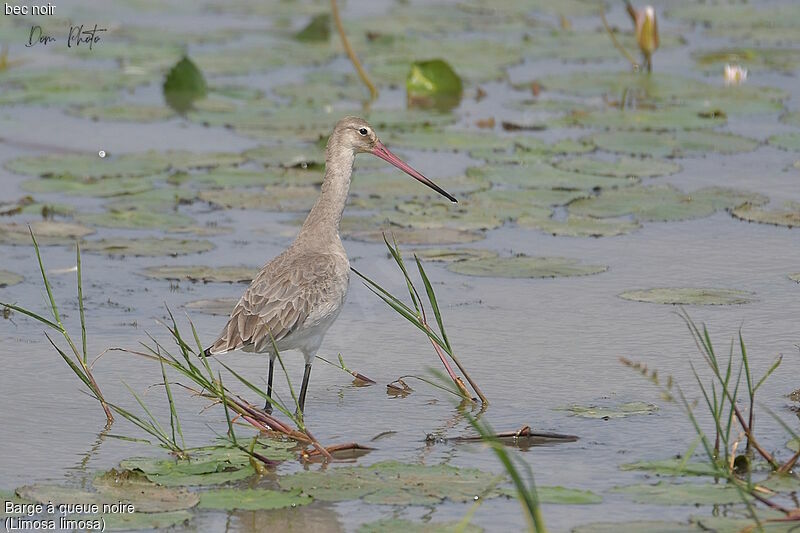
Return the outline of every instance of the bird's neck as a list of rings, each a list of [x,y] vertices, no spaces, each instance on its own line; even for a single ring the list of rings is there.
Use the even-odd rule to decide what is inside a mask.
[[[339,226],[348,196],[355,153],[350,150],[335,150],[334,147],[328,146],[326,160],[326,171],[321,190],[321,194],[306,219],[300,232],[300,236],[313,232],[331,231],[338,236]]]

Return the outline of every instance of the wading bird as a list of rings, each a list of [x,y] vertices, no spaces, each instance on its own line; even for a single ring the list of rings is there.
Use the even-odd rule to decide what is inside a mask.
[[[391,152],[381,143],[373,129],[364,119],[346,116],[336,124],[326,146],[326,170],[319,197],[306,219],[296,239],[285,251],[267,263],[254,278],[231,313],[227,324],[216,341],[205,351],[206,355],[218,355],[239,349],[248,352],[270,355],[266,395],[271,399],[275,356],[272,339],[279,351],[298,350],[305,356],[305,368],[299,400],[299,411],[303,411],[312,364],[326,332],[338,315],[345,299],[349,283],[349,262],[339,235],[339,226],[349,191],[354,160],[357,153],[370,153],[390,163],[455,203],[455,198],[426,177],[412,168]],[[268,399],[264,410],[272,412],[271,403]]]

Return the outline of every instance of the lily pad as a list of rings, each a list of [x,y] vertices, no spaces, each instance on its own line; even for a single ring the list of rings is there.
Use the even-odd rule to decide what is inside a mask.
[[[198,312],[214,316],[229,316],[237,303],[239,299],[237,298],[219,298],[215,299],[205,299],[193,301],[186,304],[185,308],[193,312]]]
[[[57,221],[41,220],[30,223],[30,227],[40,245],[46,245],[69,244],[86,236],[92,234],[94,230],[83,225]],[[15,223],[0,224],[0,243],[19,245],[32,245],[31,235],[27,224]]]
[[[494,475],[480,470],[442,465],[405,464],[394,461],[385,461],[366,467],[362,466],[342,467],[323,472],[302,472],[278,478],[280,486],[285,489],[299,489],[317,499],[325,501],[340,501],[362,499],[369,503],[401,505],[434,505],[446,499],[456,502],[472,501],[476,495],[482,494],[493,479]]]
[[[474,131],[440,130],[421,130],[408,133],[391,133],[386,140],[387,145],[413,149],[437,151],[467,151],[480,148],[502,149],[514,146],[514,137],[500,136],[490,133]]]
[[[634,220],[599,218],[570,215],[565,219],[559,220],[548,217],[541,217],[525,215],[516,220],[518,226],[534,228],[546,233],[556,236],[585,237],[611,237],[630,233],[641,228],[640,224]]]
[[[227,488],[225,489],[213,489],[200,493],[200,502],[198,507],[202,509],[247,510],[267,510],[311,504],[312,498],[302,493],[299,489],[286,492],[264,489],[253,489]]]
[[[609,129],[661,131],[670,130],[688,130],[708,128],[712,128],[725,124],[727,120],[724,112],[714,113],[686,106],[687,107],[668,107],[651,110],[607,110],[573,114],[563,119],[566,124]]]
[[[97,253],[116,256],[146,256],[150,257],[165,256],[175,256],[206,252],[215,247],[211,242],[204,240],[197,240],[166,238],[144,237],[140,238],[120,238],[85,241],[81,243],[81,250],[90,253]]]
[[[625,418],[638,415],[650,415],[658,411],[658,407],[653,404],[638,401],[624,403],[612,406],[597,406],[593,405],[589,406],[573,405],[558,409],[568,411],[571,415],[583,418],[609,420],[607,419]]]
[[[128,103],[124,104],[96,104],[67,109],[67,114],[88,118],[97,121],[128,122],[146,123],[163,121],[172,118],[176,116],[174,111],[167,107],[162,105],[150,105]]]
[[[789,278],[792,280],[796,282],[800,283],[800,272],[797,273],[791,274],[790,273]]]
[[[415,105],[448,109],[457,105],[461,98],[463,87],[461,79],[447,62],[441,58],[423,61],[417,61],[412,64],[406,79],[406,90],[409,101]]]
[[[471,248],[426,248],[413,251],[414,255],[424,262],[443,262],[448,263],[473,259],[479,259],[493,257],[497,256],[497,253],[491,250]]]
[[[3,490],[0,490],[0,498],[4,503],[2,508],[0,508],[0,518],[4,519],[8,517],[24,516],[24,513],[20,513],[6,512],[5,502],[10,502],[14,504],[27,504],[34,503],[29,500],[24,499],[19,497],[15,492]]]
[[[528,188],[554,188],[572,190],[589,190],[597,188],[607,188],[626,187],[638,183],[638,178],[600,176],[578,172],[563,170],[541,161],[532,161],[523,164],[509,165],[488,165],[480,167],[471,167],[466,170],[467,176],[487,179],[496,185],[510,185]]]
[[[538,497],[540,502],[550,504],[584,505],[589,504],[598,504],[602,502],[602,497],[592,491],[568,488],[559,486],[539,486],[537,490]],[[515,492],[513,490],[510,495],[515,496]]]
[[[131,513],[119,513],[103,515],[103,519],[106,531],[120,531],[143,530],[149,529],[156,530],[162,530],[174,527],[190,521],[193,517],[192,513],[188,511],[183,510],[170,512],[152,513],[137,512]],[[90,519],[93,517],[87,516],[79,519]],[[78,519],[75,515],[69,518]]]
[[[459,533],[463,532],[468,533],[479,533],[485,530],[481,527],[470,524],[465,527],[459,522],[428,522],[424,523],[401,519],[383,519],[376,521],[363,524],[358,528],[357,533]]]
[[[15,285],[23,281],[24,278],[21,276],[9,271],[0,269],[0,288]]]
[[[622,299],[651,303],[678,305],[733,305],[750,303],[754,294],[751,292],[732,289],[684,287],[680,288],[658,288],[643,290],[626,291],[619,295]]]
[[[769,144],[773,145],[786,150],[796,151],[800,151],[800,133],[796,132],[782,134],[771,136],[768,140]]]
[[[463,261],[450,264],[447,268],[453,272],[473,276],[509,278],[546,278],[580,276],[602,273],[608,270],[607,266],[600,265],[582,264],[579,260],[559,257],[540,257],[517,256],[513,257],[500,257]]]
[[[576,527],[571,530],[571,533],[617,533],[621,532],[630,533],[685,533],[690,532],[697,533],[701,530],[694,526],[684,523],[678,522],[656,521],[633,521],[631,522],[602,522],[592,523]]]
[[[322,147],[312,144],[301,145],[295,144],[280,144],[278,145],[268,145],[260,146],[246,150],[243,154],[247,159],[257,161],[269,166],[292,167],[300,167],[304,168],[315,166],[322,168],[325,162],[325,152]]]
[[[257,269],[244,267],[227,266],[219,267],[196,266],[156,266],[146,268],[140,272],[147,277],[156,279],[179,280],[188,280],[194,282],[201,281],[205,283],[211,282],[242,283],[250,282],[257,272]]]
[[[329,42],[331,33],[331,17],[329,13],[323,13],[314,16],[305,27],[295,34],[294,38],[302,42]]]
[[[227,190],[216,190],[202,191],[199,195],[200,199],[221,207],[232,209],[257,209],[269,211],[306,211],[311,208],[319,195],[319,191],[315,187],[295,186],[268,186],[257,191]]]
[[[794,202],[786,202],[784,209],[768,209],[750,204],[744,204],[732,210],[731,214],[736,218],[750,222],[783,226],[791,228],[800,226],[800,203]]]
[[[173,212],[155,212],[135,210],[118,210],[113,208],[103,213],[91,213],[81,214],[75,217],[78,222],[93,226],[113,228],[150,229],[165,229],[193,224],[193,219],[186,215]]]
[[[445,227],[434,230],[411,228],[402,228],[394,226],[381,229],[348,231],[343,233],[346,238],[357,241],[376,242],[383,242],[384,232],[389,237],[393,236],[399,244],[410,245],[429,245],[462,244],[470,243],[484,239],[484,235],[480,233]]]
[[[688,461],[681,459],[672,458],[672,459],[649,461],[644,461],[620,465],[620,469],[626,471],[630,470],[645,471],[657,475],[680,476],[694,476],[715,475],[716,471],[713,466],[707,463],[703,463]]]
[[[741,494],[734,486],[715,484],[674,483],[660,482],[656,484],[645,484],[611,488],[611,492],[629,495],[634,502],[655,505],[722,505],[742,502]]]
[[[615,131],[601,132],[591,136],[590,140],[600,148],[612,152],[636,155],[648,155],[654,157],[662,157],[666,156],[677,157],[714,152],[725,154],[753,151],[758,145],[757,141],[733,134],[702,130],[696,131],[679,130],[675,132],[635,132]]]
[[[149,481],[143,474],[128,470],[118,471],[113,469],[99,474],[93,479],[93,486],[105,501],[121,501],[133,503],[137,512],[154,513],[182,510],[194,507],[200,500],[197,494],[184,489],[163,487]]]
[[[669,185],[652,185],[654,186],[632,187],[603,191],[597,196],[573,201],[567,206],[571,214],[603,218],[630,215],[641,221],[668,221],[692,219],[706,217],[721,209],[731,209],[749,202],[755,204],[764,204],[768,199],[758,194],[724,188],[711,187],[698,190],[687,194]]]
[[[640,178],[662,176],[676,173],[681,170],[681,166],[671,161],[653,158],[635,158],[622,156],[612,161],[602,160],[589,157],[579,157],[561,160],[554,165],[558,168],[574,172],[580,172],[604,176],[621,177],[636,177]]]
[[[112,197],[147,192],[153,188],[152,180],[146,177],[104,178],[100,179],[90,178],[83,180],[72,178],[57,177],[42,179],[31,179],[21,182],[21,188],[29,192],[47,194],[57,193],[89,197]]]
[[[786,516],[776,513],[771,513],[766,510],[761,510],[758,514],[761,528],[760,529],[754,520],[746,518],[737,518],[730,516],[695,516],[691,517],[691,521],[697,525],[703,531],[713,531],[716,533],[739,533],[747,531],[754,531],[759,530],[765,533],[793,533],[796,527],[796,522],[779,520],[780,521],[768,521],[768,519],[780,519]]]
[[[742,48],[739,47],[697,51],[693,56],[698,66],[709,72],[718,73],[722,72],[725,65],[742,65],[750,71],[761,71],[766,70],[790,73],[800,65],[800,51],[789,48]]]

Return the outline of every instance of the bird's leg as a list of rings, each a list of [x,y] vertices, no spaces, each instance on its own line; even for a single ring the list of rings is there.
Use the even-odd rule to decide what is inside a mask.
[[[311,371],[311,363],[306,363],[305,368],[303,380],[300,393],[299,404],[299,413],[301,416],[304,410],[304,406],[308,385],[309,380]]]
[[[272,392],[273,386],[273,382],[274,364],[275,358],[270,356],[270,359],[266,395],[270,399],[266,400],[266,404],[264,410],[267,414],[271,414],[273,409],[271,401]]]

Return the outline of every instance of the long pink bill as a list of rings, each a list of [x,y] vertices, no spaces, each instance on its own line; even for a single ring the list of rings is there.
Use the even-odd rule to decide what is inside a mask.
[[[432,181],[414,169],[386,148],[380,141],[376,141],[375,147],[371,153],[376,156],[388,162],[407,173],[407,174],[431,188],[447,198],[452,202],[457,203],[457,199],[453,196],[437,185]]]

